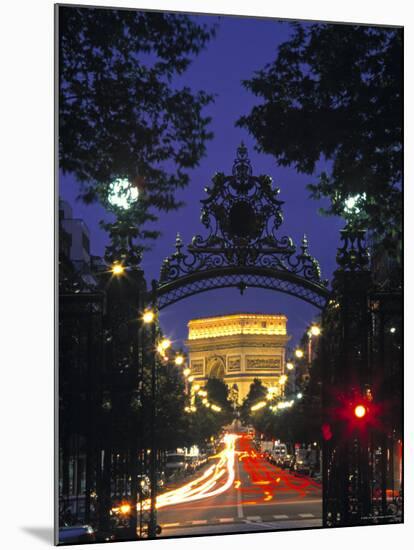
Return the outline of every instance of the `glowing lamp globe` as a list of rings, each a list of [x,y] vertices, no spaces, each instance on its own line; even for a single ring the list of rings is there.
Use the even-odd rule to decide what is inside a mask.
[[[280,385],[284,385],[287,381],[287,376],[285,375],[281,375],[279,379],[279,383]]]
[[[120,512],[123,514],[129,514],[131,510],[131,506],[128,504],[122,504],[120,507]]]
[[[127,210],[138,200],[139,194],[138,188],[130,183],[128,179],[124,178],[117,178],[109,185],[108,194],[108,201],[111,206],[122,209],[123,210]]]
[[[311,335],[314,336],[319,336],[321,334],[321,330],[319,326],[315,325],[313,325],[310,330]]]
[[[122,264],[116,263],[114,263],[111,269],[113,274],[116,276],[122,275],[123,274],[125,269]]]
[[[366,409],[364,405],[358,404],[354,409],[354,413],[356,417],[361,419],[362,418],[366,415]]]
[[[147,324],[151,323],[154,321],[155,315],[153,311],[152,310],[148,310],[144,312],[143,317],[143,322]]]
[[[352,195],[345,199],[344,204],[344,212],[349,215],[357,215],[361,212],[361,208],[366,199],[366,193]]]
[[[164,350],[168,349],[171,345],[171,341],[169,339],[165,338],[160,342],[161,349]]]

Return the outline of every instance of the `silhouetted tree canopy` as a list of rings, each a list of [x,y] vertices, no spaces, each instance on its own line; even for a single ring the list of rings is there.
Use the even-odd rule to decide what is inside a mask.
[[[257,141],[257,150],[274,156],[280,166],[292,166],[302,173],[316,175],[319,160],[328,160],[329,170],[318,175],[318,180],[308,186],[312,198],[328,197],[331,205],[324,213],[344,216],[344,201],[351,196],[361,195],[359,221],[375,234],[375,239],[391,253],[396,253],[401,241],[402,124],[403,116],[402,93],[402,29],[356,25],[314,24],[293,24],[293,36],[279,47],[277,58],[242,84],[261,100],[248,115],[240,118],[237,124],[248,129]]]
[[[267,389],[259,378],[255,378],[250,386],[248,393],[244,399],[240,408],[240,416],[243,423],[247,424],[252,422],[255,415],[251,414],[251,407],[257,403],[264,400],[267,394]]]
[[[207,391],[209,400],[213,403],[220,406],[223,410],[228,412],[232,410],[232,404],[229,398],[229,389],[227,385],[221,379],[215,378],[209,378],[206,383],[205,390]]]
[[[210,118],[203,115],[203,108],[213,100],[211,95],[176,83],[174,79],[181,76],[194,58],[214,35],[214,29],[196,23],[186,15],[84,7],[79,8],[59,6],[59,166],[64,173],[72,173],[82,184],[81,196],[85,202],[93,202],[101,197],[109,183],[116,178],[127,178],[143,192],[130,222],[141,224],[148,220],[156,221],[154,212],[175,209],[181,205],[175,198],[176,189],[185,187],[189,181],[188,170],[196,166],[205,152],[205,142],[213,136],[208,130]],[[143,234],[144,238],[157,236],[153,233]]]

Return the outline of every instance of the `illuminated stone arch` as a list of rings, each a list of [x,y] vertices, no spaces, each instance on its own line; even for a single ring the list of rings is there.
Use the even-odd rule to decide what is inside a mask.
[[[219,356],[215,356],[208,359],[206,373],[208,378],[214,378],[218,379],[223,380],[225,375],[225,363],[223,358]]]

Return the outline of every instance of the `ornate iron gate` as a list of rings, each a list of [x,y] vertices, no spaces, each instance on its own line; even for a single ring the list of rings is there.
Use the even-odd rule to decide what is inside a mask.
[[[368,358],[369,337],[368,330],[373,317],[368,307],[368,295],[371,284],[368,254],[363,244],[364,232],[348,226],[342,233],[343,246],[339,251],[337,258],[339,268],[334,279],[333,291],[328,290],[327,281],[322,278],[318,261],[310,254],[306,235],[298,248],[290,237],[278,234],[283,221],[282,209],[283,201],[278,199],[279,189],[273,185],[270,176],[254,176],[246,147],[242,144],[238,149],[231,176],[215,173],[212,188],[206,188],[207,198],[202,201],[201,221],[207,231],[207,236],[196,235],[186,247],[178,234],[176,239],[175,252],[163,261],[159,281],[153,281],[151,290],[145,290],[144,274],[139,269],[140,255],[127,252],[131,247],[121,223],[108,250],[108,258],[124,262],[134,271],[139,271],[139,297],[135,302],[141,306],[162,309],[183,299],[209,290],[232,287],[243,293],[248,287],[261,288],[290,294],[323,310],[326,323],[335,325],[337,329],[324,360],[323,387],[327,390],[333,384],[339,392],[347,389],[349,374],[353,375],[355,387],[362,393],[371,383]],[[367,443],[357,436],[348,442],[340,441],[336,435],[325,443],[323,464],[324,478],[324,525],[359,524],[372,513],[372,497],[369,493],[372,474]],[[153,539],[157,534],[155,502],[157,489],[155,456],[157,456],[156,421],[151,419],[151,505],[148,536]],[[151,362],[151,392],[155,401],[157,379],[155,358]],[[325,394],[325,416],[329,419],[331,395]],[[153,333],[150,349],[155,350],[155,333]],[[132,528],[136,528],[137,517],[133,517]],[[142,358],[137,361],[142,365]]]
[[[207,236],[196,235],[186,248],[179,234],[176,239],[175,252],[164,260],[159,280],[155,289],[158,308],[162,309],[184,298],[213,289],[235,287],[242,293],[249,287],[262,288],[287,293],[308,302],[318,308],[323,309],[329,297],[326,280],[322,279],[318,261],[308,252],[308,240],[304,235],[299,251],[290,237],[277,235],[283,221],[282,208],[283,202],[278,197],[280,190],[272,184],[272,179],[267,175],[254,176],[246,148],[242,143],[238,149],[231,176],[216,172],[212,180],[213,186],[205,189],[208,198],[202,200],[201,221],[208,232]]]

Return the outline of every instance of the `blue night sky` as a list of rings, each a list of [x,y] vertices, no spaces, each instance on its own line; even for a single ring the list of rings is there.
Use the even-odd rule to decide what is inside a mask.
[[[187,203],[181,210],[160,215],[159,227],[163,234],[155,243],[152,250],[144,255],[143,266],[148,282],[158,277],[162,260],[174,251],[175,235],[179,231],[185,243],[189,243],[194,234],[203,233],[204,228],[200,222],[200,199],[205,197],[204,189],[216,171],[230,174],[238,145],[243,140],[247,147],[255,175],[269,174],[281,191],[279,197],[283,202],[284,222],[279,230],[279,236],[290,235],[298,246],[304,233],[309,237],[309,252],[319,260],[324,278],[330,278],[335,266],[335,257],[339,239],[339,230],[344,224],[341,219],[322,217],[317,211],[324,203],[310,200],[306,185],[315,178],[296,173],[294,169],[278,167],[272,156],[258,154],[254,149],[254,140],[245,130],[235,127],[236,120],[243,114],[247,114],[258,100],[241,86],[241,82],[276,57],[278,45],[287,40],[290,34],[290,24],[276,20],[223,16],[201,16],[195,18],[207,23],[220,22],[217,35],[196,59],[179,82],[190,86],[195,90],[203,89],[217,95],[215,102],[204,111],[212,117],[211,128],[215,136],[207,145],[207,153],[198,167],[191,172],[191,181],[188,188],[178,192],[177,197]],[[160,317],[164,332],[178,345],[186,338],[188,320],[194,317],[239,312],[285,313],[288,318],[288,331],[292,338],[290,346],[294,346],[318,311],[312,306],[294,297],[266,290],[248,289],[242,297],[237,289],[222,289],[201,294],[184,300],[163,310]],[[91,232],[91,252],[102,257],[107,239],[106,234],[98,228],[98,222],[107,215],[100,205],[85,205],[76,200],[79,190],[77,183],[70,175],[60,177],[60,195],[72,204],[74,216],[85,220]],[[325,168],[321,163],[316,175]]]

